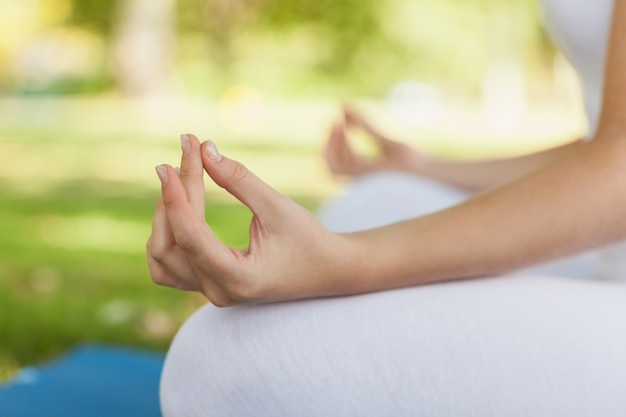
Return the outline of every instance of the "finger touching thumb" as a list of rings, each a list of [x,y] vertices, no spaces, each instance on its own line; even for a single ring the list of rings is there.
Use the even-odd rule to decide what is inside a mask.
[[[285,197],[277,191],[264,182],[241,163],[224,156],[219,152],[216,146],[212,141],[208,140],[202,144],[202,155],[204,168],[208,174],[216,184],[225,189],[231,194],[248,207],[256,214],[261,214],[265,212],[275,211],[281,202]]]

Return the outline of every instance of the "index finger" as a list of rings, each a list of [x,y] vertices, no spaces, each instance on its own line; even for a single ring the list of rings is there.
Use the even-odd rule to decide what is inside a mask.
[[[214,262],[222,261],[227,256],[233,256],[232,252],[217,239],[204,219],[198,216],[188,199],[184,186],[173,168],[168,165],[161,165],[156,168],[162,183],[162,197],[168,220],[177,245],[197,263]]]
[[[180,137],[181,141],[182,155],[180,169],[180,178],[186,192],[188,200],[193,207],[198,216],[203,217],[205,213],[205,193],[203,177],[204,173],[202,158],[200,152],[200,143],[194,135],[188,134],[182,134]]]
[[[374,127],[362,116],[352,108],[346,105],[344,105],[343,109],[344,113],[344,117],[346,122],[349,126],[357,126],[361,128],[375,139],[382,143],[389,139],[378,130]]]

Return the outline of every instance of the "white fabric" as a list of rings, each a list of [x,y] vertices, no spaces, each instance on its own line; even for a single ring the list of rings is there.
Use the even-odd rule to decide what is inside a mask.
[[[168,355],[162,377],[161,398],[164,417],[184,416],[257,417],[379,417],[383,416],[572,417],[626,417],[626,286],[590,281],[513,276],[435,285],[350,297],[219,309],[207,305],[190,318],[177,335]]]
[[[208,305],[196,312],[179,331],[166,358],[161,384],[161,400],[164,417],[221,416],[247,417],[445,416],[626,417],[626,286],[597,281],[534,277],[526,274],[418,287],[359,296],[218,309]],[[441,209],[466,199],[466,193],[431,181],[396,173],[382,173],[362,178],[320,212],[320,220],[333,230],[345,231],[377,226]],[[587,108],[593,130],[599,109],[606,22],[612,4],[610,0],[545,0],[545,14],[551,29],[584,78]],[[534,271],[572,277],[591,277],[598,255],[588,254],[537,267]]]
[[[470,194],[454,187],[447,186],[436,181],[401,172],[388,171],[375,173],[356,178],[342,194],[330,201],[319,210],[318,218],[329,229],[338,232],[348,232],[367,229],[385,225],[440,210],[459,203],[468,198]]]
[[[613,0],[543,0],[542,5],[544,20],[548,31],[560,49],[570,61],[581,78],[587,116],[589,124],[589,137],[593,136],[596,129],[601,106],[605,63],[613,4]]]
[[[340,195],[331,201],[320,210],[318,217],[323,224],[332,231],[347,232],[371,228],[415,217],[437,211],[461,202],[471,195],[457,188],[428,179],[409,174],[397,172],[380,172],[358,178]],[[622,272],[621,265],[626,271],[626,262],[618,263],[616,259],[620,259],[625,249],[610,251],[613,257],[601,256],[595,251],[557,260],[525,269],[525,273],[575,278],[591,278],[598,275],[597,270],[601,268],[602,279],[613,280]]]
[[[614,0],[543,0],[541,4],[545,23],[548,31],[560,49],[570,61],[580,76],[589,128],[586,139],[592,139],[596,131],[601,110],[606,56],[608,44]],[[626,282],[626,241],[599,250],[592,255],[587,255],[587,263],[591,262],[592,270],[583,272],[594,279]],[[561,271],[545,270],[541,272],[555,273],[561,276]]]

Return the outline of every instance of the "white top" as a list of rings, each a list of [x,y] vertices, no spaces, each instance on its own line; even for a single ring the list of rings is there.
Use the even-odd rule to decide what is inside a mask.
[[[546,28],[560,49],[570,61],[580,76],[585,100],[585,107],[589,124],[589,137],[593,136],[597,127],[602,98],[604,73],[604,66],[608,42],[613,4],[613,0],[541,0]]]

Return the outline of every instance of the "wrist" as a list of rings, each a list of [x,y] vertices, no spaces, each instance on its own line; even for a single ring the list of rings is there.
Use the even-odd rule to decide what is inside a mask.
[[[323,277],[318,277],[313,279],[315,286],[312,290],[312,296],[344,296],[367,292],[367,289],[363,287],[362,277],[363,261],[363,247],[353,233],[332,233],[331,244],[325,246],[326,252],[325,259],[321,260],[323,267]]]
[[[437,160],[433,157],[424,153],[419,153],[415,152],[414,160],[411,166],[412,168],[412,172],[419,175],[428,177],[431,173],[435,164],[436,164]]]
[[[339,276],[337,282],[342,284],[336,286],[335,290],[340,291],[335,295],[346,295],[364,293],[391,289],[412,284],[405,282],[399,283],[402,278],[401,269],[404,264],[394,248],[394,243],[389,240],[387,234],[390,228],[384,227],[339,235],[344,239],[345,255],[342,260],[343,264],[339,265],[336,269]]]

